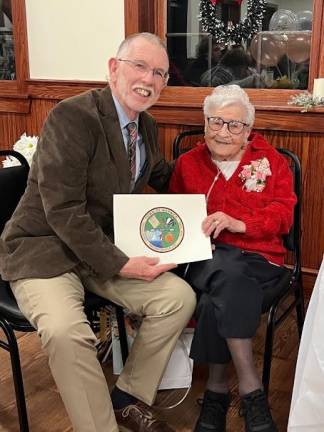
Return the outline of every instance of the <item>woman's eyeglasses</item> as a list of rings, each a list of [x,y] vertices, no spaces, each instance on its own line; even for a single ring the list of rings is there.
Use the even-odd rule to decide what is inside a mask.
[[[225,123],[227,125],[228,131],[232,134],[237,135],[243,132],[244,127],[248,127],[249,125],[243,122],[234,120],[226,121],[224,120],[220,117],[207,117],[208,125],[211,130],[216,132],[222,129]]]

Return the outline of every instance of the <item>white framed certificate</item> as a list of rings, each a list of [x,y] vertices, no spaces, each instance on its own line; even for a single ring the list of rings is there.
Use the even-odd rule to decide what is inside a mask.
[[[158,257],[161,263],[174,263],[178,264],[208,259],[212,258],[212,254],[210,238],[205,236],[201,227],[203,219],[207,216],[205,196],[202,194],[114,194],[114,231],[115,245],[130,257],[141,256]]]

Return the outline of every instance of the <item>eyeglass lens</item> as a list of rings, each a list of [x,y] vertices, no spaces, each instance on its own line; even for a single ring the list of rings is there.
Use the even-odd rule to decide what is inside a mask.
[[[228,122],[219,117],[208,117],[208,122],[210,129],[214,131],[218,131],[223,128],[224,124],[226,124],[230,133],[234,134],[238,134],[241,133],[245,125],[243,122],[233,120],[229,121]]]

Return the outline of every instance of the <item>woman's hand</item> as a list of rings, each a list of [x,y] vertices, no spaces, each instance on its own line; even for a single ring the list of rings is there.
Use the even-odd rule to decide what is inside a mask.
[[[204,233],[207,237],[212,236],[214,239],[217,238],[221,231],[225,229],[233,233],[245,233],[246,229],[245,223],[226,214],[222,212],[215,212],[205,218],[202,224],[202,229]]]

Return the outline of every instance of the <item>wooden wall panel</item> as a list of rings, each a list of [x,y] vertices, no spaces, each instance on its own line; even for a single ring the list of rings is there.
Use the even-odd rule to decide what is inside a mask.
[[[324,248],[324,180],[323,172],[324,168],[324,137],[319,137],[311,135],[309,143],[307,157],[303,160],[304,166],[303,192],[304,196],[303,207],[303,219],[304,225],[303,242],[303,246],[307,254],[305,257],[306,265],[312,268],[318,268],[322,259]]]
[[[17,140],[26,129],[26,115],[22,114],[10,113],[0,113],[0,148],[7,149],[12,148],[13,143]]]
[[[302,241],[303,263],[304,267],[318,269],[321,262],[324,249],[324,234],[321,235],[320,229],[315,229],[324,226],[324,202],[323,198],[324,186],[324,182],[323,178],[320,174],[324,166],[324,137],[318,134],[296,133],[262,131],[263,135],[268,139],[270,143],[277,147],[283,147],[293,151],[300,159],[302,166]]]
[[[58,100],[36,99],[32,102],[30,115],[27,118],[26,125],[27,123],[27,131],[29,135],[39,135],[42,128],[44,122],[47,116],[51,109],[55,106]]]
[[[43,124],[49,112],[58,101],[52,100],[35,99],[31,101],[29,112],[25,114],[21,113],[0,113],[0,148],[6,149],[7,148],[12,148],[13,145],[25,131],[29,135],[39,135]]]

